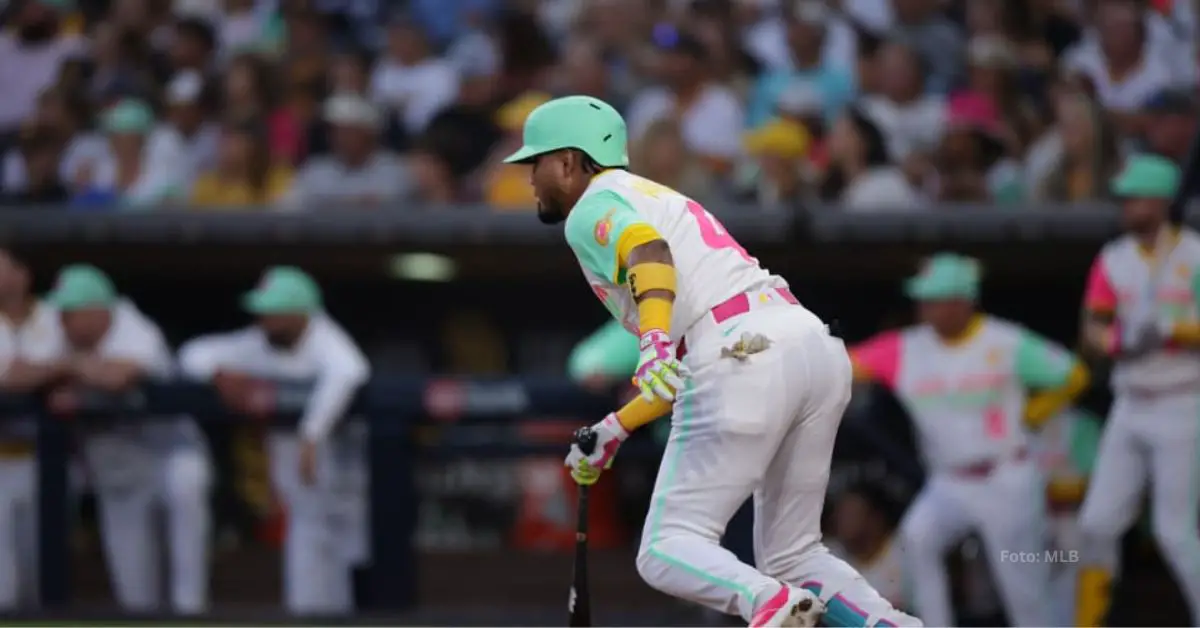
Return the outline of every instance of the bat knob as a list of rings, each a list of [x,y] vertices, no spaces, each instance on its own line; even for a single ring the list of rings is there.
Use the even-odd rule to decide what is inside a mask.
[[[594,452],[597,442],[598,436],[591,427],[584,427],[575,432],[573,438],[573,443],[577,446],[584,455],[590,455]]]

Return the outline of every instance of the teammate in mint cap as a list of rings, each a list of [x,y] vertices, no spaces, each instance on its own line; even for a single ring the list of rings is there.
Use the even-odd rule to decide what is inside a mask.
[[[592,427],[598,439],[592,452],[573,445],[565,461],[577,483],[594,484],[631,431],[673,411],[671,430],[637,559],[638,571],[648,584],[664,592],[722,612],[739,614],[752,626],[806,626],[921,625],[918,620],[897,611],[844,562],[832,556],[820,542],[820,518],[836,431],[849,398],[852,373],[845,347],[816,316],[800,305],[783,279],[768,273],[700,204],[670,188],[628,172],[626,123],[612,106],[592,97],[572,96],[549,101],[535,109],[524,123],[523,146],[505,161],[530,165],[539,218],[546,224],[565,222],[565,236],[595,294],[625,328],[639,337],[634,382],[642,394]],[[758,490],[758,569],[745,564],[718,544],[733,513]],[[551,308],[556,294],[544,296]]]

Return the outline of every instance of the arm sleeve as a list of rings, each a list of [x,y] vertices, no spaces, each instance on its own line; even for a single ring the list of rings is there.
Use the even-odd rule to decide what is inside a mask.
[[[206,335],[190,340],[181,346],[178,353],[178,365],[183,376],[196,381],[209,381],[220,368],[236,363],[239,355],[243,355],[253,340],[248,331]]]
[[[624,233],[631,228],[653,229],[622,196],[609,190],[586,196],[570,213],[566,222],[565,234],[568,243],[584,268],[597,275],[607,278],[615,284],[619,282],[621,266],[618,246]]]
[[[305,438],[314,441],[323,440],[347,411],[357,390],[367,381],[370,375],[369,365],[361,352],[349,337],[339,329],[332,329],[322,335],[317,350],[321,359],[321,369],[299,425],[301,433]]]
[[[1073,372],[1080,364],[1073,354],[1062,347],[1028,330],[1022,330],[1016,351],[1015,366],[1017,378],[1026,386],[1032,388],[1057,388],[1067,385]]]
[[[577,345],[572,352],[568,361],[568,370],[571,378],[578,381],[592,375],[601,375],[615,378],[632,376],[636,369],[639,358],[638,338],[628,331],[616,320],[607,323]]]
[[[903,338],[899,332],[892,331],[880,334],[852,348],[850,354],[855,370],[856,379],[867,379],[877,381],[893,389],[899,376],[901,354]]]
[[[119,332],[110,340],[106,341],[100,356],[107,359],[128,361],[138,365],[146,377],[167,378],[174,374],[174,360],[169,347],[160,329],[150,320],[139,317],[121,325]]]
[[[1110,313],[1115,312],[1117,305],[1117,296],[1108,273],[1101,257],[1098,256],[1092,266],[1088,276],[1084,299],[1084,308],[1090,312]]]

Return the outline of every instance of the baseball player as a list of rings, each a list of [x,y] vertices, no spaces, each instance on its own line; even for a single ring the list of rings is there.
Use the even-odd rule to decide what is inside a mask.
[[[1107,611],[1111,575],[1118,561],[1118,540],[1137,517],[1143,486],[1150,484],[1151,519],[1154,536],[1189,605],[1193,623],[1200,622],[1200,534],[1196,523],[1200,508],[1196,451],[1200,441],[1200,332],[1197,305],[1197,271],[1200,266],[1200,237],[1191,229],[1172,229],[1167,223],[1167,206],[1181,179],[1179,167],[1164,157],[1134,154],[1112,183],[1112,192],[1122,198],[1126,234],[1103,247],[1091,269],[1084,298],[1084,341],[1090,350],[1115,360],[1111,383],[1115,398],[1101,439],[1098,457],[1080,515],[1085,565],[1080,572],[1076,625],[1096,626]]]
[[[672,428],[654,491],[637,559],[638,571],[648,584],[664,592],[726,613],[738,613],[753,626],[815,625],[818,619],[835,626],[920,625],[917,619],[899,613],[844,562],[832,556],[821,543],[819,525],[835,435],[850,394],[851,368],[843,345],[812,312],[799,305],[784,280],[765,271],[701,205],[671,189],[627,172],[626,123],[612,106],[592,97],[574,96],[552,100],[536,108],[524,123],[523,146],[505,161],[532,165],[531,178],[542,223],[565,223],[565,236],[595,294],[625,327],[639,336],[640,355],[634,379],[642,394],[594,426],[598,445],[588,456],[573,445],[566,461],[578,483],[594,483],[630,432],[672,411]],[[739,561],[718,543],[728,520],[753,492],[755,496],[757,569]]]
[[[34,418],[22,420],[7,419],[0,427],[0,613],[14,611],[20,605],[35,602],[37,589],[37,502],[35,498],[37,462],[34,452],[36,425]],[[41,389],[64,375],[55,356],[64,342],[58,314],[53,308],[33,297],[30,291],[30,274],[24,263],[5,250],[0,250],[0,388],[7,391],[26,392]]]
[[[288,516],[283,562],[284,604],[289,612],[300,615],[348,614],[354,610],[353,573],[367,558],[365,425],[360,422],[339,426],[356,392],[369,379],[370,369],[366,359],[349,335],[323,311],[321,293],[314,279],[296,267],[277,267],[267,270],[259,286],[244,296],[243,307],[258,318],[258,324],[235,332],[208,335],[190,341],[180,348],[180,364],[187,377],[212,383],[228,406],[247,417],[268,416],[270,397],[254,378],[308,382],[313,385],[298,429],[274,428],[268,438],[272,484],[285,505]]]
[[[211,464],[204,439],[197,426],[184,416],[89,426],[83,437],[83,458],[97,495],[103,544],[117,601],[128,611],[148,612],[160,609],[160,559],[154,515],[161,507],[166,515],[166,536],[170,573],[169,609],[180,614],[202,613],[208,607]],[[58,309],[66,341],[57,354],[67,379],[47,397],[51,410],[70,412],[77,402],[78,387],[115,391],[125,390],[145,380],[170,378],[174,371],[174,358],[158,326],[126,299],[120,298],[108,276],[92,265],[74,265],[62,270],[46,302]]]
[[[901,536],[909,564],[916,612],[930,625],[951,626],[954,620],[945,566],[945,552],[972,530],[981,532],[1009,619],[1017,626],[1047,626],[1053,620],[1049,598],[1050,566],[1043,549],[1046,526],[1043,477],[1029,452],[1030,440],[1026,425],[1038,426],[1066,407],[1088,384],[1088,372],[1070,352],[1018,325],[976,311],[980,274],[978,264],[970,258],[944,253],[928,259],[922,271],[907,283],[906,292],[919,303],[920,325],[880,334],[851,350],[857,377],[874,380],[892,389],[913,420],[928,479],[901,522]]]

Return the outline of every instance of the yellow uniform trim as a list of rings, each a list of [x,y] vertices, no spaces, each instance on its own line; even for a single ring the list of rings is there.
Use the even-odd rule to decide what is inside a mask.
[[[676,292],[676,269],[669,264],[655,262],[639,263],[628,270],[627,280],[632,296],[636,299],[640,298],[647,292],[657,290]]]
[[[647,401],[639,395],[616,412],[617,419],[627,432],[631,432],[667,414],[672,408],[672,403],[656,397],[651,401]]]
[[[637,223],[629,226],[622,232],[615,248],[618,262],[616,266],[618,269],[628,267],[628,258],[632,251],[639,246],[662,238],[656,230],[651,225],[644,223]]]
[[[1076,364],[1069,375],[1066,383],[1061,387],[1042,391],[1030,397],[1025,405],[1025,420],[1028,425],[1034,428],[1039,428],[1047,421],[1073,403],[1075,399],[1085,391],[1090,383],[1090,373],[1082,364]]]
[[[980,314],[975,314],[961,332],[955,336],[951,337],[944,337],[940,339],[944,345],[952,347],[964,345],[977,336],[982,331],[985,320],[984,316]]]
[[[1172,331],[1172,339],[1182,344],[1193,347],[1200,346],[1200,322],[1194,321],[1176,323]]]

